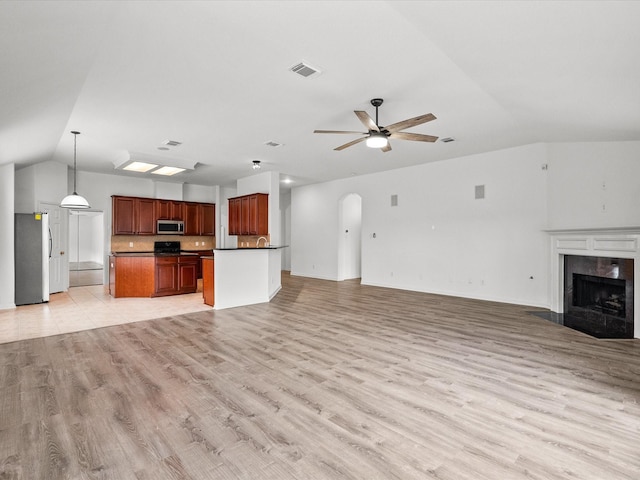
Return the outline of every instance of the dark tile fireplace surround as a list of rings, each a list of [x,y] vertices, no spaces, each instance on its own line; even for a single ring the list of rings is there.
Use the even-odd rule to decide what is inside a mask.
[[[557,321],[568,327],[578,330],[598,338],[633,338],[634,330],[634,259],[569,255],[564,255],[564,313],[558,316]]]

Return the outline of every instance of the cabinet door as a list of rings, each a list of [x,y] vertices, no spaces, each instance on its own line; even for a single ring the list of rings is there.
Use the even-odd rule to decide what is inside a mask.
[[[178,293],[178,268],[177,257],[171,257],[169,258],[156,258],[155,285],[155,295],[170,295]]]
[[[215,303],[214,298],[214,261],[212,258],[202,259],[203,281],[203,291],[204,303],[213,307]]]
[[[249,234],[250,226],[250,197],[241,197],[240,234],[245,235]]]
[[[136,233],[142,235],[154,235],[156,226],[154,209],[155,211],[155,199],[138,198],[135,202],[134,212],[136,215]]]
[[[254,194],[249,196],[249,201],[248,234],[253,235],[268,235],[268,195],[264,194]]]
[[[171,219],[172,212],[171,211],[171,202],[168,200],[163,200],[159,199],[155,201],[155,220],[163,219],[161,220],[167,220]]]
[[[177,220],[184,221],[184,202],[178,201],[170,201],[171,213],[171,220]]]
[[[215,204],[199,204],[200,216],[200,235],[215,236]]]
[[[135,199],[132,197],[126,197],[112,196],[112,235],[132,235],[136,233],[135,224],[135,217],[134,213],[135,209]]]
[[[179,263],[179,283],[178,288],[181,293],[194,293],[197,289],[197,264],[192,262],[187,263]]]
[[[228,219],[229,223],[228,228],[228,235],[240,235],[241,233],[240,225],[241,221],[241,205],[240,198],[230,198],[229,201],[229,206]]]
[[[200,227],[199,206],[197,203],[189,202],[184,203],[184,235],[200,235]]]

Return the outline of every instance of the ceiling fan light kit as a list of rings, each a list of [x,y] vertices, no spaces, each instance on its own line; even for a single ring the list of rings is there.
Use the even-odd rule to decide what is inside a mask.
[[[380,132],[373,132],[369,134],[367,140],[366,138],[366,143],[367,147],[374,148],[382,148],[388,145],[388,141],[387,136]]]
[[[77,131],[70,131],[74,136],[74,165],[73,169],[74,177],[74,185],[73,194],[65,196],[59,205],[63,208],[76,209],[86,209],[90,208],[88,201],[83,197],[77,193],[76,186],[77,169],[76,168],[76,156],[77,136],[81,133]]]
[[[379,125],[378,116],[378,108],[383,104],[383,99],[379,98],[375,98],[370,101],[371,105],[375,107],[376,111],[375,122],[366,111],[353,111],[369,132],[344,131],[330,130],[314,130],[314,133],[346,134],[361,135],[362,137],[351,141],[345,144],[338,146],[334,150],[339,151],[356,144],[365,141],[366,145],[371,148],[380,148],[383,152],[387,152],[391,150],[389,139],[394,139],[427,142],[433,143],[439,138],[435,136],[407,132],[401,131],[436,119],[434,115],[430,113],[405,120],[383,127]]]

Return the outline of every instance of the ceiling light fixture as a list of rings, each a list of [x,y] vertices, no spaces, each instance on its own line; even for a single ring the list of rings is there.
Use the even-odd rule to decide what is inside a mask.
[[[133,171],[135,172],[144,173],[157,167],[159,165],[150,163],[134,161],[123,167],[123,170]]]
[[[77,193],[76,186],[76,179],[77,175],[76,164],[76,155],[77,135],[81,133],[77,131],[70,131],[74,136],[74,183],[73,194],[67,196],[61,201],[60,206],[64,208],[81,209],[85,209],[90,208],[88,201],[83,197]]]
[[[366,141],[367,147],[374,148],[382,148],[388,146],[388,139],[384,133],[372,131]]]
[[[169,176],[185,171],[187,169],[175,167],[164,166],[162,167],[157,169],[150,172],[153,174]]]
[[[261,164],[260,160],[253,160],[253,163],[252,168],[255,170],[257,170],[261,168]]]

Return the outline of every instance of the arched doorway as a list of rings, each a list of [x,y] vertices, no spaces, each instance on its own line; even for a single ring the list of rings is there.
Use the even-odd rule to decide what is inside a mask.
[[[343,280],[361,278],[361,235],[362,213],[362,200],[359,194],[351,193],[343,197],[339,203],[339,216],[340,226],[339,230],[338,259],[338,280]]]

